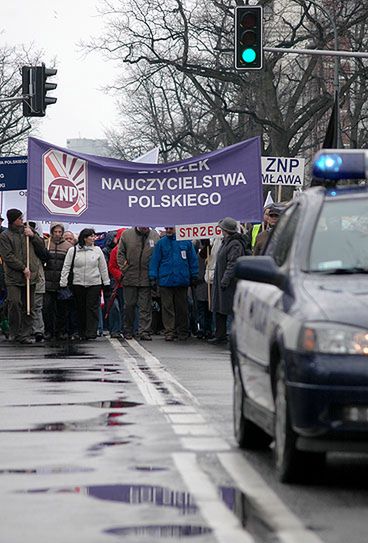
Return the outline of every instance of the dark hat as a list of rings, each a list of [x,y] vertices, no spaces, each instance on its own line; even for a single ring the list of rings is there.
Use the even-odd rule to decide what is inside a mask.
[[[269,213],[275,215],[280,216],[284,210],[286,205],[274,203],[272,205],[268,207]]]
[[[222,219],[218,224],[222,230],[223,230],[229,233],[236,233],[238,230],[238,224],[236,220],[230,217],[225,217],[227,218]]]
[[[7,210],[7,219],[9,224],[11,224],[12,223],[23,215],[23,212],[20,210],[14,208]]]

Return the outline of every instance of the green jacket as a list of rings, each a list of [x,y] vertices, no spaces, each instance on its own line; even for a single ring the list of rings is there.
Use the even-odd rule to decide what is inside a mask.
[[[140,233],[134,227],[123,232],[119,242],[117,257],[118,266],[123,272],[123,286],[148,287],[150,284],[148,273],[149,265],[152,253],[155,245],[159,239],[159,235],[156,231],[151,229],[146,236]]]
[[[10,225],[10,228],[0,234],[0,255],[4,264],[5,278],[5,282],[6,286],[24,286],[26,282],[23,272],[26,267],[27,257],[26,239],[23,226],[19,228]],[[35,252],[35,247],[44,252],[44,243],[42,238],[35,232],[34,236],[29,238],[29,266],[31,273],[31,277],[30,284],[36,284],[39,278],[39,259]]]

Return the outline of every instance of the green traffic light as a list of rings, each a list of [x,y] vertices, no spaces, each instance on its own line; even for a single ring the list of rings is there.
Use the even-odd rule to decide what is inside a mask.
[[[256,52],[251,48],[246,48],[242,53],[242,60],[246,63],[251,63],[255,61],[256,57]]]

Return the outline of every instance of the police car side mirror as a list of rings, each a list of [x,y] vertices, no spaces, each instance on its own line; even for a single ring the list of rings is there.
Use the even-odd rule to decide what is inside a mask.
[[[238,259],[235,270],[235,274],[236,278],[255,282],[271,284],[276,286],[282,290],[288,291],[288,283],[287,276],[280,271],[272,257],[268,256],[258,256],[254,257],[242,257]]]

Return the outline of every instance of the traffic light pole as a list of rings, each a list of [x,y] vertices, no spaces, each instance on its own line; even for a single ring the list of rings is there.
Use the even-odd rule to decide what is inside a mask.
[[[321,56],[350,57],[359,58],[368,58],[368,52],[357,52],[351,51],[331,50],[309,49],[288,48],[268,47],[264,47],[263,50],[269,52],[273,52],[287,54],[301,54]],[[233,49],[228,49],[228,52],[233,52]]]
[[[12,102],[10,101],[18,102],[22,102],[24,97],[22,96],[18,97],[6,98],[0,98],[0,102]]]

